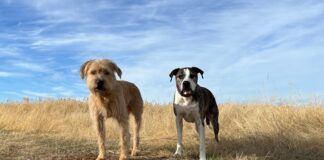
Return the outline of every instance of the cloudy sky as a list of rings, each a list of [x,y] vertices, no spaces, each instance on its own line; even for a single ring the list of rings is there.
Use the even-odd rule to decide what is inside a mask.
[[[101,58],[108,58],[114,60],[123,71],[122,79],[134,82],[139,86],[145,100],[156,102],[171,102],[175,84],[170,82],[168,75],[173,68],[185,66],[197,66],[205,71],[204,79],[200,79],[200,84],[211,89],[220,102],[250,100],[268,97],[286,98],[291,96],[308,97],[324,97],[324,1],[314,0],[283,0],[279,1],[257,0],[206,0],[202,1],[172,0],[123,1],[77,0],[0,0],[0,101],[13,100],[20,100],[24,97],[37,98],[51,97],[56,98],[66,97],[79,98],[87,96],[88,92],[84,82],[80,79],[78,71],[81,64],[88,59]]]

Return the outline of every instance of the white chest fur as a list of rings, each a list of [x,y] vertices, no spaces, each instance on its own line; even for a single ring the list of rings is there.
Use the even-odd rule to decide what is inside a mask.
[[[199,104],[198,102],[194,102],[192,101],[192,97],[184,97],[182,96],[176,91],[175,95],[174,104],[175,109],[177,116],[180,116],[180,118],[184,118],[186,122],[195,122],[199,117],[200,119],[199,108]]]

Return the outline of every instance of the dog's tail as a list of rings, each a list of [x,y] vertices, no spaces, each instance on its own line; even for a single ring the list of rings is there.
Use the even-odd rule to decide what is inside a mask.
[[[216,111],[216,113],[209,115],[207,115],[205,119],[209,129],[213,130],[215,137],[216,142],[219,142],[218,136],[219,130],[218,115],[218,110],[214,110]]]

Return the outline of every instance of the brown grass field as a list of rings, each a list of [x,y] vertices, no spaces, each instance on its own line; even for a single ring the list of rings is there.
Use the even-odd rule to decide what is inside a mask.
[[[241,103],[243,104],[223,104],[219,106],[220,112],[220,144],[214,146],[212,131],[206,127],[207,159],[283,159],[318,160],[324,158],[324,107],[314,104],[296,107],[287,105],[276,106],[268,104]],[[0,103],[0,160],[23,159],[95,159],[97,155],[96,137],[95,137],[89,116],[87,105],[83,102],[72,100],[45,100],[27,103],[17,102]],[[176,132],[173,111],[170,103],[165,105],[146,103],[143,118],[143,126],[141,132],[141,151],[140,156],[131,159],[171,159],[176,146]],[[198,137],[193,124],[184,123],[184,139],[185,155],[182,159],[198,159]],[[107,121],[108,159],[116,159],[118,155],[118,125],[110,119]]]

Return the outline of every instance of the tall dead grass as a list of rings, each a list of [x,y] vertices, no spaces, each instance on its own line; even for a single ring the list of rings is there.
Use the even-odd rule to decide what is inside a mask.
[[[211,146],[208,152],[211,157],[233,157],[234,153],[238,158],[241,154],[267,158],[282,159],[300,158],[319,159],[324,156],[324,108],[318,105],[296,107],[284,105],[280,106],[276,106],[269,104],[260,104],[247,103],[243,104],[224,104],[219,107],[220,113],[220,143],[215,151]],[[76,139],[93,139],[95,137],[89,116],[87,105],[83,102],[72,100],[48,100],[25,103],[4,103],[0,104],[0,130],[12,131],[28,133],[49,133]],[[173,111],[171,105],[163,105],[146,103],[143,116],[143,124],[141,132],[142,139],[150,140],[156,139],[171,138],[175,144],[176,132]],[[193,125],[185,123],[184,130],[185,143],[196,143],[197,135]],[[109,119],[106,124],[109,138],[117,139],[118,135],[118,126],[113,120]],[[207,129],[207,139],[212,140],[212,131]]]

